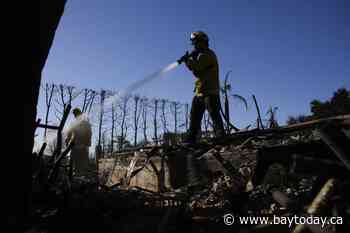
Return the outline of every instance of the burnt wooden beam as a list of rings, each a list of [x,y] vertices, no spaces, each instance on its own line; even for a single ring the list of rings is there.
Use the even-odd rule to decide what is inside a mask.
[[[40,124],[37,124],[38,129],[39,128],[43,128],[57,130],[60,128],[57,126],[48,125],[42,124],[38,123]]]
[[[130,179],[137,175],[140,171],[144,169],[150,162],[152,157],[158,155],[155,153],[159,150],[158,149],[157,147],[153,147],[151,151],[147,152],[146,151],[147,158],[143,165],[140,168],[133,171],[132,172],[130,178]]]
[[[128,167],[124,181],[125,186],[126,185],[129,185],[131,180],[131,176],[135,166],[136,166],[136,164],[140,156],[140,153],[138,152],[134,152],[134,156],[131,161]]]
[[[326,125],[317,129],[317,131],[320,135],[323,142],[329,146],[329,147],[334,153],[344,164],[350,172],[350,140],[345,134],[340,126],[334,123],[330,123]]]
[[[238,132],[228,135],[224,141],[228,143],[233,140],[239,138],[251,137],[256,136],[261,136],[279,134],[290,133],[302,130],[310,129],[314,129],[330,122],[336,122],[340,124],[344,121],[346,121],[350,119],[350,114],[346,115],[344,115],[326,118],[310,121],[305,122],[291,125],[277,128],[261,130],[253,129],[255,130],[244,131]]]
[[[123,154],[127,155],[137,150],[140,151],[145,151],[145,152],[149,150],[152,151],[152,150],[163,149],[168,147],[170,146],[164,146],[158,145],[156,146],[142,146],[130,148],[123,149],[117,152],[116,154],[121,155],[125,155]]]
[[[39,160],[39,162],[42,158],[47,145],[47,143],[43,143],[43,144],[39,152],[37,157]]]
[[[55,159],[61,154],[62,148],[62,131],[69,114],[71,109],[71,105],[69,104],[68,104],[65,109],[63,115],[63,116],[58,127],[57,134],[57,138],[56,147],[53,153],[52,158]]]
[[[217,159],[217,160],[228,173],[226,174],[231,177],[232,181],[234,184],[232,187],[232,192],[236,194],[243,193],[245,190],[246,185],[247,181],[239,172],[230,162],[225,160],[216,149],[212,149],[206,153],[211,154],[212,154],[213,157]]]
[[[340,162],[327,145],[320,141],[313,141],[306,143],[300,143],[285,145],[272,146],[259,148],[257,152],[257,163],[255,171],[252,180],[253,185],[258,185],[262,182],[267,171],[270,166],[275,163],[281,164],[283,166],[291,173],[297,172],[304,173],[319,173],[320,169],[312,169],[315,168],[324,168],[330,165],[336,168],[328,171],[335,171],[335,173],[329,173],[329,176],[342,176],[344,170],[339,162]],[[304,166],[304,162],[310,164],[310,166]]]
[[[33,181],[37,178],[42,171],[43,166],[42,162],[42,158],[47,145],[48,144],[44,143],[43,144],[37,156],[35,157],[32,165],[34,165],[33,168],[32,173]]]
[[[68,117],[71,109],[71,105],[69,103],[64,110],[64,112],[62,118],[58,127],[60,128],[58,129],[62,131]]]
[[[327,180],[327,181],[321,189],[310,205],[307,209],[306,214],[308,216],[323,216],[325,212],[329,209],[330,205],[331,198],[334,194],[336,191],[338,185],[338,181],[333,178],[331,178]],[[300,224],[296,225],[292,232],[293,233],[298,233],[305,232],[307,228],[313,232],[323,232],[320,225]]]
[[[74,145],[74,137],[70,142],[69,144],[63,152],[55,159],[53,167],[49,173],[49,177],[48,179],[49,183],[53,183],[55,180],[58,174],[58,169],[60,166],[61,161],[66,157],[69,152],[70,152]]]
[[[37,120],[35,124],[35,131],[37,129],[39,124],[40,124],[41,120],[40,118],[38,119]]]

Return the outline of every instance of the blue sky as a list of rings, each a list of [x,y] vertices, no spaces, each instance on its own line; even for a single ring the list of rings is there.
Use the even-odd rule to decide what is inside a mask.
[[[264,115],[270,105],[279,107],[277,115],[280,124],[284,124],[289,115],[309,114],[309,102],[314,99],[327,100],[337,88],[343,87],[350,88],[350,2],[346,0],[312,1],[299,0],[291,1],[274,0],[252,1],[245,0],[197,1],[180,0],[172,1],[156,1],[68,0],[65,11],[61,21],[43,73],[43,82],[61,83],[84,88],[121,90],[136,81],[175,61],[187,50],[191,49],[189,38],[191,31],[204,30],[210,36],[210,46],[218,55],[222,81],[227,71],[232,70],[231,77],[232,91],[247,98],[250,105],[249,111],[245,112],[241,103],[233,102],[231,106],[233,123],[242,128],[257,119],[251,96],[255,93]],[[193,78],[183,65],[163,77],[150,83],[136,92],[151,97],[166,98],[190,103],[193,95]],[[39,108],[39,117],[43,110]]]

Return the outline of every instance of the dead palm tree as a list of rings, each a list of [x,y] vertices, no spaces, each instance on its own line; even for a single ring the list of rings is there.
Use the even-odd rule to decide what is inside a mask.
[[[268,123],[268,127],[270,128],[274,128],[278,127],[278,123],[276,119],[276,113],[278,109],[278,107],[275,107],[273,108],[270,106],[266,114],[267,115],[269,115],[269,117],[267,121]]]
[[[221,108],[221,112],[224,118],[226,125],[226,129],[227,133],[230,133],[233,128],[235,131],[239,131],[239,129],[234,126],[230,121],[229,101],[230,97],[236,99],[240,100],[245,106],[246,110],[248,110],[248,106],[247,101],[243,96],[236,94],[231,94],[231,85],[229,81],[229,74],[233,71],[229,70],[225,76],[225,78],[223,86],[221,89],[221,91],[224,96],[224,110],[223,112]]]

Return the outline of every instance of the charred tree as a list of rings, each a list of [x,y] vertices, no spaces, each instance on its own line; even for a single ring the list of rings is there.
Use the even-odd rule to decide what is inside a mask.
[[[117,118],[116,109],[115,103],[112,103],[111,110],[111,137],[110,148],[110,152],[111,156],[113,154],[114,146],[114,139],[115,135],[114,134],[116,123]]]
[[[255,95],[252,95],[256,108],[258,116],[257,121],[257,126],[259,130],[260,128],[260,126],[263,130],[264,128],[261,117],[260,112],[260,111]]]
[[[96,146],[96,150],[95,154],[96,164],[98,164],[98,159],[101,157],[102,153],[101,139],[102,135],[102,129],[104,113],[104,104],[106,92],[105,90],[102,90],[100,94],[100,107],[99,116],[98,133],[98,145]]]
[[[82,112],[90,112],[94,99],[97,93],[94,90],[88,89],[85,88],[82,92],[83,92],[83,96],[82,109],[81,107]]]
[[[158,130],[157,132],[158,126],[157,122],[158,110],[158,104],[159,100],[158,99],[154,99],[153,102],[154,103],[153,110],[153,124],[154,140],[155,144],[158,144]]]
[[[141,111],[139,111],[138,106],[139,108],[140,97],[137,95],[135,95],[134,98],[134,145],[136,148],[137,142],[138,130],[139,124],[139,120],[141,115]]]
[[[178,121],[179,107],[180,103],[179,103],[175,101],[174,100],[171,104],[172,108],[172,112],[174,116],[174,133],[177,134],[178,125]]]
[[[23,164],[31,165],[32,151],[34,143],[34,134],[36,126],[37,106],[40,88],[42,71],[46,61],[54,39],[55,33],[62,15],[63,15],[66,0],[62,0],[46,1],[42,0],[39,2],[40,16],[40,38],[39,51],[34,58],[34,66],[31,67],[27,79],[29,81],[29,85],[25,88],[24,97],[24,151]],[[7,214],[7,219],[8,229],[15,231],[24,231],[23,227],[30,213],[32,181],[31,166],[24,166],[23,175],[20,181],[23,185],[20,185],[16,182],[6,188],[9,190],[10,198],[7,202],[11,208],[5,210]],[[37,50],[37,44],[33,43],[30,47],[30,51],[33,51]]]
[[[188,126],[189,112],[189,104],[185,104],[185,125],[186,131],[187,131],[189,127]]]
[[[55,84],[47,84],[47,82],[44,89],[45,91],[45,102],[46,106],[45,123],[43,124],[48,125],[48,123],[49,115],[52,103],[52,98],[54,94],[55,90]],[[44,140],[46,140],[47,128],[45,128],[44,131]]]
[[[56,106],[56,116],[58,121],[61,121],[64,111],[68,105],[72,105],[72,101],[79,96],[81,92],[76,89],[75,87],[71,86],[67,86],[60,84],[57,89],[58,93],[58,95],[56,99],[55,99],[58,106]]]
[[[223,88],[222,86],[221,91],[224,97],[224,109],[225,110],[221,111],[224,119],[225,120],[226,132],[228,134],[230,134],[232,130],[238,131],[239,129],[234,126],[231,122],[230,117],[230,97],[233,98],[237,99],[244,103],[247,111],[248,109],[248,105],[246,99],[240,95],[236,94],[231,94],[231,85],[229,82],[229,75],[231,71],[228,71],[225,77]]]
[[[162,110],[161,117],[163,131],[163,135],[168,132],[167,125],[166,107],[166,105],[168,101],[166,99],[162,99],[161,102],[161,112]]]
[[[88,106],[88,110],[86,111],[90,114],[92,106],[93,106],[95,99],[98,94],[97,92],[92,90],[90,96]]]
[[[223,92],[224,98],[224,113],[223,111],[224,118],[226,125],[226,129],[227,133],[230,133],[230,120],[229,103],[229,92],[231,88],[231,86],[228,82],[228,78],[231,71],[230,71],[226,74],[223,87],[221,89],[222,94]]]
[[[104,103],[106,91],[104,90],[102,90],[100,96],[100,105],[99,122],[99,127],[98,125],[99,130],[97,131],[99,131],[98,142],[99,146],[101,144],[102,128],[104,112]]]
[[[144,99],[143,97],[141,101],[142,103],[142,122],[143,130],[144,142],[146,145],[148,141],[147,136],[147,122],[148,106],[148,99],[144,97]]]
[[[268,124],[268,128],[276,128],[278,127],[278,123],[276,117],[276,112],[278,109],[278,107],[274,107],[273,109],[270,105],[270,107],[266,114],[267,115],[269,116],[268,121],[267,119]]]
[[[127,125],[128,107],[128,103],[130,99],[131,96],[130,95],[126,95],[121,98],[121,102],[119,106],[121,114],[120,130],[120,134],[118,146],[119,148],[117,149],[121,150],[125,141],[126,137],[127,129]]]

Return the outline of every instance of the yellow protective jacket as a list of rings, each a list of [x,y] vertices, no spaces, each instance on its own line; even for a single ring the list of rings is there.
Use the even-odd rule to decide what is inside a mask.
[[[188,59],[186,63],[187,66],[192,72],[195,77],[195,86],[194,91],[196,96],[219,95],[219,89],[220,91],[219,82],[219,68],[217,59],[216,55],[210,48],[199,52],[198,55],[193,58]]]

